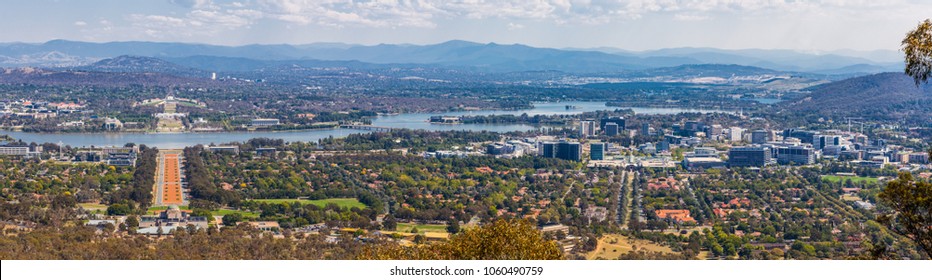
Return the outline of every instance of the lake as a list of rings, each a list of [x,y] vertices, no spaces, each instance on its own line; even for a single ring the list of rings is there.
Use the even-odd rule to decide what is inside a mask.
[[[785,101],[784,100],[776,98],[752,98],[748,100],[750,100],[755,101],[759,103],[769,105],[779,103],[783,101]]]
[[[175,133],[34,133],[7,131],[0,132],[25,142],[48,143],[60,143],[72,146],[122,146],[126,143],[144,144],[165,149],[181,148],[201,144],[218,144],[232,142],[243,142],[250,139],[262,137],[280,139],[290,142],[303,141],[310,142],[329,137],[343,137],[355,133],[364,133],[368,131],[351,129],[321,129],[317,130],[246,132]],[[536,130],[541,128],[524,124],[461,124],[457,125],[441,124],[428,123],[429,116],[441,115],[462,116],[495,115],[508,114],[519,115],[524,114],[537,115],[579,114],[586,112],[605,110],[630,109],[639,114],[674,114],[682,112],[724,112],[716,110],[706,110],[675,108],[606,107],[604,102],[590,102],[572,101],[570,102],[557,102],[535,103],[533,109],[515,110],[490,110],[435,113],[411,113],[376,117],[371,124],[375,126],[398,128],[433,130],[460,130],[506,132]],[[565,107],[572,106],[571,110]]]

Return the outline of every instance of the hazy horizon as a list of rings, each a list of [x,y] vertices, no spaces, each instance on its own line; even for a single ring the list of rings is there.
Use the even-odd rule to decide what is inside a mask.
[[[791,50],[807,53],[835,53],[841,51],[898,51],[902,37],[932,10],[932,3],[908,0],[888,1],[678,1],[645,0],[633,1],[579,1],[565,0],[528,3],[521,1],[482,1],[460,2],[436,1],[378,1],[371,2],[290,0],[282,1],[250,0],[241,1],[207,0],[119,1],[103,0],[81,1],[40,0],[10,4],[0,14],[5,19],[6,31],[0,34],[0,41],[40,43],[56,39],[91,42],[136,41],[190,43],[229,46],[289,44],[298,45],[333,42],[359,45],[400,44],[426,45],[458,40],[482,43],[517,44],[548,48],[571,49],[612,48],[634,52],[674,48],[691,48]]]
[[[433,42],[417,43],[406,42],[392,43],[383,42],[381,43],[355,43],[335,41],[318,41],[302,43],[278,43],[274,42],[264,43],[241,43],[239,44],[209,43],[194,41],[169,41],[147,40],[105,40],[101,41],[89,40],[80,40],[61,38],[53,38],[43,41],[0,41],[0,44],[26,44],[39,45],[55,41],[63,41],[80,42],[100,44],[113,43],[139,42],[152,43],[184,44],[217,46],[228,47],[239,47],[256,45],[265,46],[283,45],[296,46],[325,45],[329,44],[336,45],[360,46],[396,45],[403,46],[407,45],[414,46],[421,46],[436,45],[456,41],[461,41],[479,44],[517,45],[521,45],[538,48],[547,48],[565,50],[593,50],[608,49],[635,53],[671,49],[713,49],[731,51],[753,50],[794,51],[809,54],[829,54],[835,52],[851,51],[852,52],[893,52],[902,53],[902,49],[864,49],[866,50],[848,48],[836,49],[814,50],[783,48],[760,48],[756,47],[746,48],[728,48],[705,46],[694,46],[690,45],[661,47],[650,49],[636,50],[610,46],[575,47],[576,46],[560,47],[542,46],[533,44],[518,42],[476,41],[461,39],[452,39]]]
[[[732,49],[696,46],[669,47],[646,50],[631,50],[612,47],[570,47],[562,48],[541,46],[519,43],[479,42],[455,39],[439,42],[422,44],[408,43],[396,43],[358,44],[342,42],[315,42],[299,44],[275,43],[233,44],[234,45],[173,41],[144,41],[140,40],[118,41],[87,41],[63,39],[53,39],[48,41],[38,42],[0,42],[0,45],[21,44],[41,45],[49,42],[56,41],[82,42],[100,44],[137,42],[150,43],[183,44],[230,47],[287,45],[297,47],[319,45],[343,45],[349,47],[359,46],[368,47],[383,45],[414,46],[424,46],[437,45],[453,41],[462,41],[485,45],[489,44],[510,45],[522,45],[537,48],[545,48],[572,51],[592,51],[623,55],[650,55],[650,52],[669,50],[684,50],[691,49],[700,50],[705,49],[729,52],[754,51],[788,51],[811,55],[834,55],[860,58],[879,63],[901,62],[902,50],[886,50],[882,49],[868,50],[839,49],[835,50],[814,50],[780,49],[749,48],[743,49]]]

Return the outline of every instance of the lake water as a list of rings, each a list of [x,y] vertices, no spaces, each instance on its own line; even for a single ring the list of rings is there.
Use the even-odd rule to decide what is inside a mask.
[[[749,100],[752,100],[762,104],[767,104],[767,105],[779,103],[783,101],[785,101],[784,100],[776,98],[753,98]]]
[[[6,134],[12,137],[26,142],[47,143],[60,143],[73,146],[122,146],[126,143],[133,143],[162,148],[179,148],[201,144],[218,144],[232,142],[243,142],[250,139],[262,137],[280,139],[290,142],[301,141],[314,141],[329,137],[343,137],[355,133],[364,133],[368,131],[349,129],[323,129],[315,130],[264,132],[225,132],[203,133],[51,133],[33,133],[6,131],[0,131],[0,134]],[[580,114],[584,112],[603,110],[628,109],[620,107],[607,107],[604,102],[577,102],[559,102],[535,103],[533,109],[517,110],[491,110],[437,113],[416,113],[387,116],[379,116],[371,123],[376,126],[399,128],[433,130],[461,130],[505,132],[535,130],[541,128],[530,125],[520,124],[465,124],[455,125],[433,124],[428,122],[429,116],[442,115],[460,116],[493,115],[508,114],[519,115],[523,114],[536,115]],[[723,111],[674,108],[629,108],[640,114],[674,114],[682,112],[721,112]],[[565,109],[568,105],[574,108]]]

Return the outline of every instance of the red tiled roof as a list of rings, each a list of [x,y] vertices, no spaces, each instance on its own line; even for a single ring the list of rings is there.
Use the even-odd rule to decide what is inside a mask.
[[[649,180],[647,188],[650,190],[659,190],[666,189],[679,190],[678,182],[675,178],[671,177],[662,177],[660,178],[656,178]]]
[[[690,211],[686,209],[664,209],[660,210],[655,210],[656,215],[663,219],[671,218],[677,221],[684,222],[695,222],[695,219],[690,216]]]

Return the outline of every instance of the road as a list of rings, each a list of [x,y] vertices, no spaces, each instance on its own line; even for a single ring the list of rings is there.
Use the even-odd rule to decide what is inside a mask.
[[[622,171],[621,176],[624,180],[623,182],[619,182],[619,187],[624,191],[619,191],[619,195],[618,200],[620,205],[623,200],[624,212],[624,216],[620,213],[616,216],[616,221],[622,229],[627,229],[628,225],[628,219],[633,211],[632,207],[633,199],[632,193],[633,183],[633,177],[635,173],[627,171]]]
[[[180,150],[162,150],[159,155],[156,179],[156,205],[162,206],[167,205],[181,205],[185,203],[182,187],[182,173],[181,169],[183,157]]]

